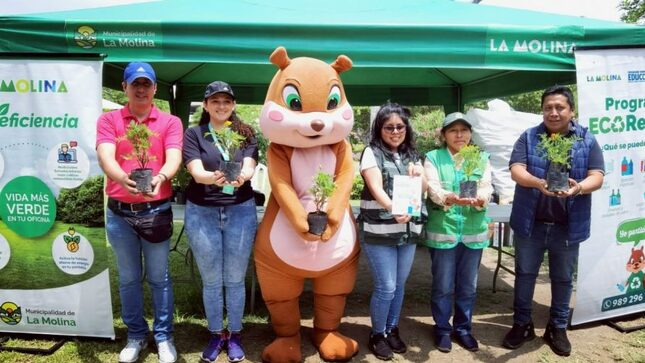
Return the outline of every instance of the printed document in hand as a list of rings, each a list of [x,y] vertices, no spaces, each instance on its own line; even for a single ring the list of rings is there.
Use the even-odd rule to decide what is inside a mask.
[[[399,175],[395,175],[394,177],[392,203],[392,215],[400,215],[407,214],[416,217],[420,216],[421,212],[422,194],[422,178],[418,176],[414,177]]]

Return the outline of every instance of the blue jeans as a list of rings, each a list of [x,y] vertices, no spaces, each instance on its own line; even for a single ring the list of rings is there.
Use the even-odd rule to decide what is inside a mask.
[[[121,316],[128,329],[128,339],[144,339],[148,334],[148,325],[144,318],[142,253],[145,264],[145,274],[151,290],[154,314],[153,331],[155,341],[160,342],[171,339],[173,330],[173,303],[174,299],[171,279],[168,272],[169,240],[158,243],[152,243],[140,238],[130,225],[123,218],[108,208],[106,212],[106,230],[108,239],[116,256],[119,279],[119,290],[121,302]],[[122,211],[126,216],[144,216],[171,208],[170,203],[165,203],[157,207],[135,213],[127,211]]]
[[[450,321],[452,314],[453,299],[455,311],[453,321],[455,334],[460,335],[470,334],[472,329],[472,315],[475,302],[479,267],[482,255],[482,249],[472,249],[467,247],[462,243],[458,243],[454,248],[446,249],[429,248],[432,262],[432,275],[431,308],[435,324],[435,336],[448,335],[453,331]]]
[[[201,275],[203,286],[203,300],[209,331],[214,332],[221,332],[224,328],[223,324],[224,316],[224,300],[227,313],[229,331],[238,332],[242,330],[242,319],[245,303],[245,276],[256,233],[257,225],[256,206],[253,198],[239,204],[221,207],[207,206],[201,206],[187,201],[185,216],[185,227],[193,254]]]
[[[416,248],[416,244],[408,244],[397,246],[391,246],[362,243],[362,249],[367,257],[374,281],[374,291],[371,298],[370,311],[372,326],[372,333],[377,334],[389,331],[398,325],[404,297],[405,283],[409,275],[412,265]]]
[[[515,249],[515,270],[516,274],[514,292],[514,322],[523,325],[530,322],[533,297],[536,280],[546,250],[548,251],[549,265],[549,275],[551,282],[551,292],[552,296],[550,312],[550,321],[556,328],[566,328],[568,324],[569,312],[569,305],[573,287],[572,282],[579,251],[579,243],[569,244],[567,240],[568,231],[566,226],[552,225],[536,222],[531,237],[528,238],[515,234],[514,239]]]

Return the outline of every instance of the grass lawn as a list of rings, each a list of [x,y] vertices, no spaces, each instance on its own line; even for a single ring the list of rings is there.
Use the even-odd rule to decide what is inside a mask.
[[[126,329],[120,317],[120,300],[118,294],[118,282],[115,266],[116,262],[111,249],[102,247],[105,240],[103,228],[90,228],[75,226],[76,230],[91,241],[95,251],[95,264],[87,273],[80,276],[71,276],[65,284],[87,279],[89,273],[99,272],[109,265],[115,330],[118,341],[69,337],[71,341],[62,346],[55,354],[47,356],[34,355],[14,352],[0,352],[0,362],[97,362],[109,362],[116,361],[126,335]],[[170,268],[174,283],[175,305],[175,339],[182,349],[182,357],[188,361],[193,361],[183,352],[194,351],[195,362],[208,339],[202,301],[201,283],[197,266],[193,265],[188,250],[187,234],[182,234],[181,240],[175,244],[184,223],[175,222],[175,231],[171,241]],[[41,288],[46,286],[46,280],[53,274],[66,275],[56,267],[51,258],[51,242],[55,236],[67,230],[68,225],[57,222],[50,232],[41,238],[25,240],[18,247],[22,249],[21,254],[27,252],[32,258],[22,263],[8,264],[1,272],[2,287],[13,280],[23,281],[12,285],[17,288]],[[267,312],[262,303],[258,287],[256,299],[255,315],[245,315],[244,320],[245,326],[260,325],[267,338],[273,336],[267,318]],[[46,348],[52,345],[56,340],[30,340],[28,335],[11,337],[3,346]],[[149,289],[145,283],[145,314],[151,326],[152,307]],[[37,279],[26,279],[20,276],[20,271],[32,271],[38,269],[36,276],[43,276]],[[156,362],[156,355],[148,348],[148,356],[140,361]],[[4,224],[0,224],[0,232],[9,238],[14,238]],[[247,273],[247,288],[251,286],[251,273]],[[247,292],[247,307],[251,295]],[[103,266],[99,271],[97,265]]]
[[[430,289],[429,255],[427,250],[418,247],[413,270],[407,283],[405,303],[401,322],[410,350],[405,356],[396,355],[395,362],[451,361],[462,362],[501,362],[510,360],[524,362],[560,362],[561,358],[552,353],[540,337],[528,343],[521,350],[510,351],[501,347],[501,341],[512,320],[512,280],[503,272],[497,294],[490,291],[494,264],[489,263],[497,256],[494,250],[485,251],[490,261],[481,268],[476,310],[474,314],[474,330],[481,340],[479,353],[471,353],[455,345],[453,351],[448,355],[438,352],[432,342],[432,320],[429,309]],[[196,266],[192,267],[187,256],[187,239],[184,233],[176,249],[170,253],[170,264],[175,296],[174,337],[180,357],[178,362],[198,362],[200,355],[208,340],[207,325],[203,311],[200,279]],[[107,260],[111,270],[110,278],[114,313],[114,326],[118,341],[98,339],[72,338],[57,352],[49,356],[43,356],[12,352],[0,352],[0,362],[39,363],[116,362],[119,352],[125,343],[126,329],[119,316],[119,301],[113,255],[108,247]],[[600,323],[581,329],[570,331],[569,335],[574,345],[574,352],[568,360],[574,362],[601,362],[606,361],[645,362],[645,330],[627,334],[622,334]],[[359,355],[352,361],[375,363],[380,362],[367,348],[367,337],[370,331],[369,304],[372,287],[371,276],[365,258],[361,257],[356,287],[348,299],[341,331],[358,340],[360,347]],[[256,304],[253,315],[248,314],[252,271],[247,276],[247,314],[244,318],[244,341],[248,362],[259,362],[262,349],[273,340],[274,335],[257,287]],[[301,345],[305,363],[317,363],[321,361],[309,340],[313,316],[311,305],[312,297],[311,284],[307,282],[300,304],[303,324]],[[43,347],[53,341],[19,339],[13,336],[4,346]],[[548,315],[548,306],[543,302],[535,304],[536,317],[542,317],[538,333],[543,334],[544,317]],[[148,347],[137,362],[150,363],[158,361],[155,348]],[[146,317],[151,325],[151,307],[149,293],[146,288]],[[172,248],[183,224],[177,223]],[[227,362],[223,353],[216,362]],[[512,258],[507,261],[512,267]],[[542,296],[544,302],[549,300]]]

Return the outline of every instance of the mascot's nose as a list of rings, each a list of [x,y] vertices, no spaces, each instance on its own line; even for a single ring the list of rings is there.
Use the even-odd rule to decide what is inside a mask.
[[[317,119],[316,120],[312,120],[310,125],[313,130],[317,132],[321,131],[324,127],[325,126],[323,122],[321,120]]]

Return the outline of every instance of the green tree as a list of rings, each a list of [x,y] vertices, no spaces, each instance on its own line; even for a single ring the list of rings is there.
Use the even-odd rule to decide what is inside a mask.
[[[235,109],[238,116],[246,123],[257,127],[259,124],[259,115],[261,111],[262,105],[237,104]]]
[[[621,20],[627,23],[633,23],[642,25],[645,24],[645,0],[624,0],[619,4],[618,8],[624,12],[621,16]]]
[[[537,114],[541,114],[541,97],[544,90],[540,88],[540,90],[533,91],[499,98],[508,103],[515,111]],[[487,101],[479,101],[466,105],[466,110],[469,110],[473,108],[488,109]],[[571,85],[567,85],[572,91],[575,99],[577,99],[577,85],[573,84]]]
[[[370,123],[370,108],[365,106],[353,106],[354,118],[354,124],[349,136],[349,140],[354,154],[354,159],[358,160],[363,149],[369,142],[371,136]]]
[[[106,87],[103,87],[103,98],[110,101],[123,105],[127,103],[128,101],[127,97],[123,91],[111,89]]]
[[[254,129],[255,134],[258,145],[259,158],[258,162],[263,164],[266,165],[267,163],[267,157],[266,153],[269,143],[268,139],[266,138],[259,128],[259,126],[253,125],[252,125]]]
[[[413,107],[411,123],[416,136],[416,147],[420,154],[425,155],[428,151],[439,148],[442,142],[441,140],[439,131],[445,116],[443,110],[440,108],[436,107],[418,106],[420,107]]]
[[[436,129],[440,126],[444,116],[441,106],[413,106],[411,109],[412,116],[410,122],[415,132],[417,149],[422,153],[438,147],[440,143],[435,134]],[[358,160],[363,149],[369,143],[371,136],[371,132],[370,107],[353,107],[354,115],[354,125],[349,137],[354,154],[354,159]]]
[[[350,198],[352,200],[360,200],[361,198],[361,194],[364,187],[364,181],[361,175],[357,174],[354,178],[351,191]]]
[[[506,97],[505,101],[509,103],[514,110],[521,112],[525,112],[537,114],[541,113],[541,96],[544,90],[539,90],[537,91],[529,92],[511,96]]]
[[[262,133],[259,127],[259,116],[261,111],[262,105],[258,105],[238,104],[236,107],[236,112],[239,117],[246,123],[252,126],[254,130],[258,144],[259,158],[259,162],[265,165],[267,164],[266,157],[266,151],[268,147],[269,142]]]
[[[194,126],[199,124],[200,119],[203,111],[203,106],[199,105],[201,106],[198,106],[194,113],[191,113],[188,127]]]

